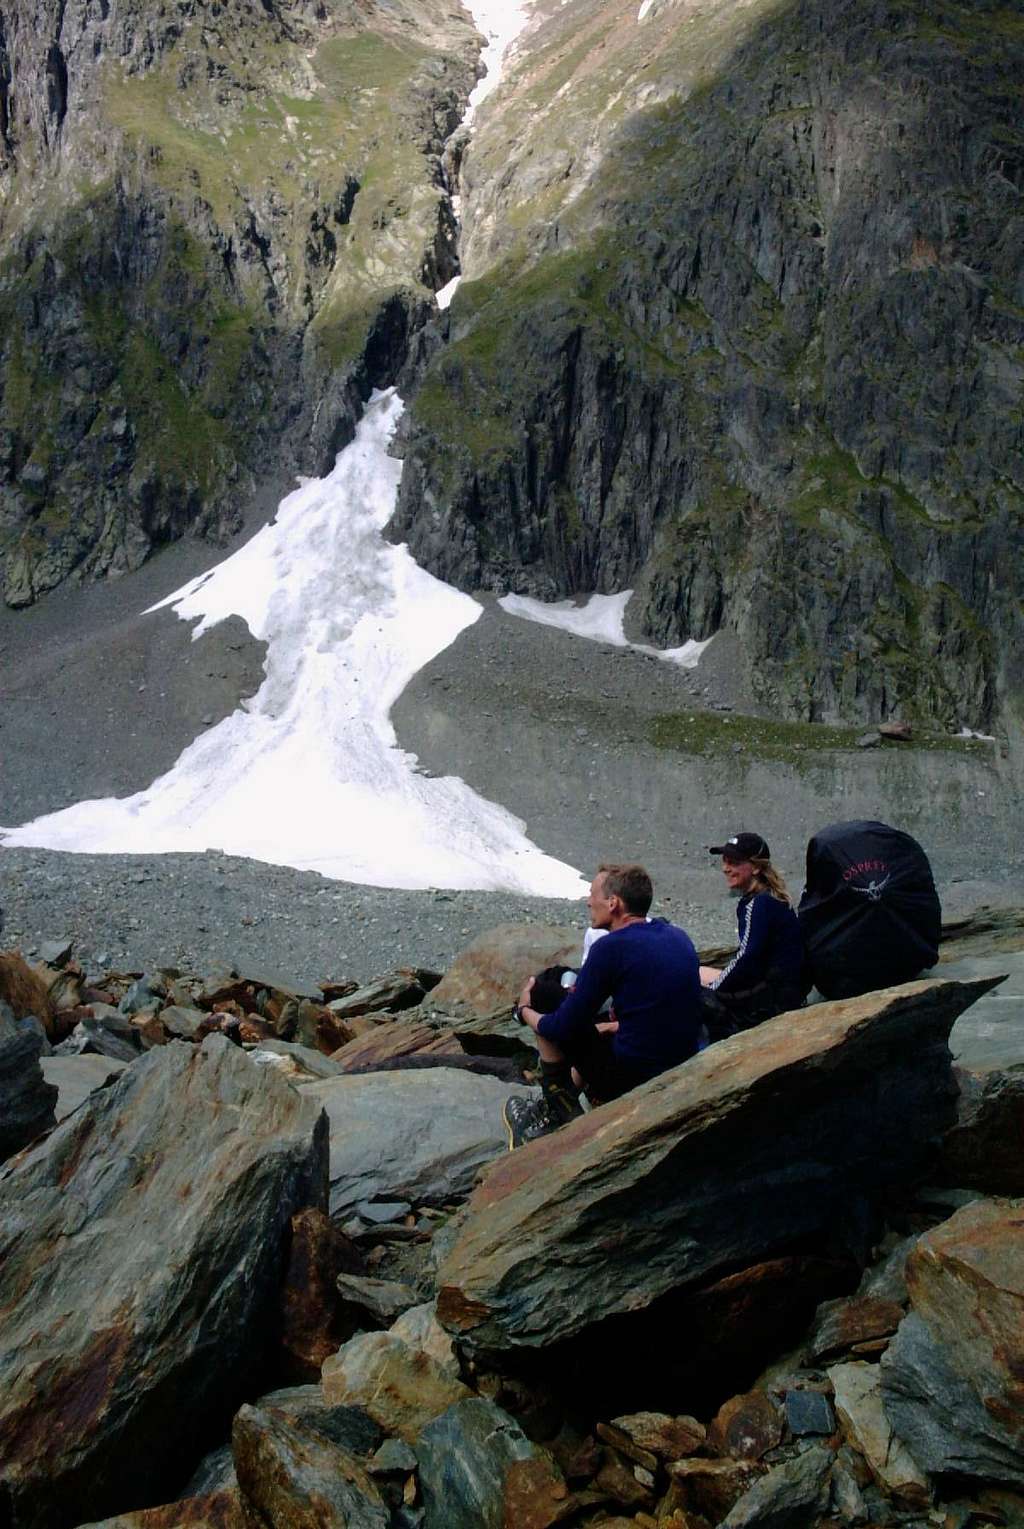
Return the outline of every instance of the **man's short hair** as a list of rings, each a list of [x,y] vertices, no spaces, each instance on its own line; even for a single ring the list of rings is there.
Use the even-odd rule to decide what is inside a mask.
[[[604,877],[605,896],[618,896],[629,913],[646,917],[653,900],[653,884],[650,876],[644,867],[636,864],[601,864],[598,869],[598,874]]]

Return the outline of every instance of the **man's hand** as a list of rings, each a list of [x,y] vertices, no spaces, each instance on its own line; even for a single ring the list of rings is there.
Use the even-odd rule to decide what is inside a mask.
[[[541,1014],[530,1006],[530,1001],[535,980],[532,976],[525,984],[520,995],[517,1007],[519,1019],[536,1033]]]
[[[594,1026],[597,1032],[603,1034],[614,1034],[618,1032],[620,1023],[616,1020],[610,1020],[598,1023]]]
[[[704,986],[710,986],[721,974],[721,969],[702,965],[699,968],[700,983]]]

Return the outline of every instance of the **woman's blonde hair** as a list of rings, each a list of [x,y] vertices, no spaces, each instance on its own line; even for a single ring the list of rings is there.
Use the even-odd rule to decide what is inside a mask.
[[[769,892],[771,896],[791,907],[793,906],[793,901],[782,876],[773,866],[769,859],[752,858],[750,862],[756,872],[757,890]]]

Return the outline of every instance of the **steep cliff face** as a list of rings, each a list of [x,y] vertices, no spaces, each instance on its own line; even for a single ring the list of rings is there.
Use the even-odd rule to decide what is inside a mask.
[[[507,83],[482,114],[463,168],[466,278],[450,311],[450,344],[433,358],[408,419],[402,500],[393,529],[433,571],[462,584],[553,595],[636,586],[635,629],[664,644],[728,629],[739,635],[759,700],[785,714],[811,719],[908,714],[977,727],[1021,719],[1024,620],[1024,119],[1020,111],[1024,24],[1019,8],[974,0],[646,0],[639,19],[635,0],[541,0]]]
[[[321,470],[346,438],[369,387],[393,380],[433,291],[453,270],[453,227],[439,157],[473,83],[480,40],[462,8],[431,0],[7,0],[0,17],[0,554],[7,603],[22,606],[62,581],[136,567],[159,543],[190,528],[216,535],[234,526],[256,479]]]

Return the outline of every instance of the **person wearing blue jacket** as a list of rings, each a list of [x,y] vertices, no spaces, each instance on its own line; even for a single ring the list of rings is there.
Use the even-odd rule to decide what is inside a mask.
[[[544,1015],[531,1005],[533,979],[524,988],[518,1008],[518,1017],[536,1032],[540,1057],[542,1099],[509,1098],[503,1111],[511,1149],[551,1131],[582,1113],[578,1095],[582,1085],[592,1103],[609,1101],[691,1057],[697,1051],[703,1023],[698,957],[688,934],[665,920],[647,918],[654,895],[650,877],[643,867],[632,865],[602,865],[591,885],[588,904],[592,926],[608,933],[591,947],[574,986],[554,1011]],[[602,1021],[601,1010],[610,997],[613,1016]]]
[[[711,1041],[723,1038],[739,1030],[748,1029],[778,1014],[801,1006],[806,991],[803,945],[798,920],[783,878],[771,864],[769,846],[760,834],[740,831],[721,845],[710,847],[710,854],[721,856],[723,874],[730,892],[740,893],[737,908],[738,951],[724,968],[700,967],[700,978],[705,990],[705,1019]]]

